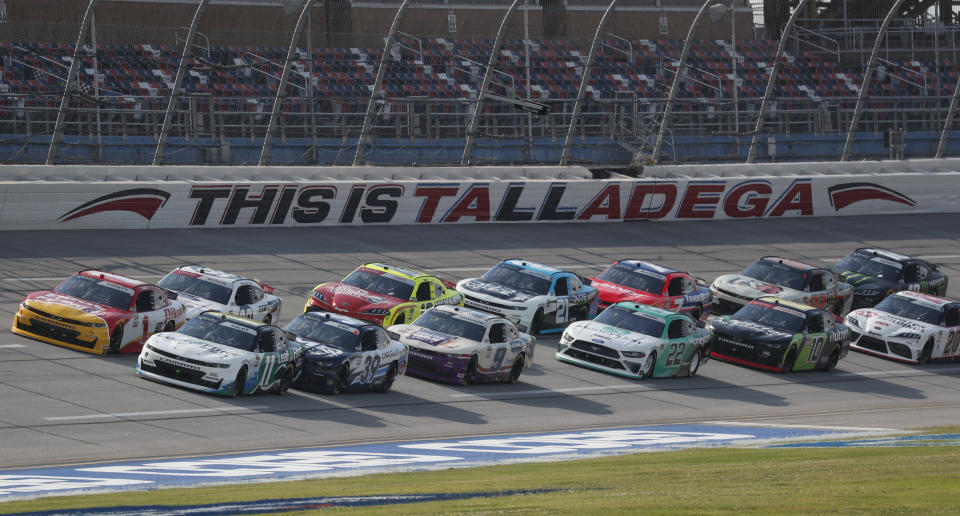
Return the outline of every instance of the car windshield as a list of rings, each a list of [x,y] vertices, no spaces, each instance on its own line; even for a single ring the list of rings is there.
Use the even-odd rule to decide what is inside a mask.
[[[368,291],[406,300],[410,299],[413,291],[413,282],[408,283],[387,274],[378,274],[365,269],[357,269],[347,276],[341,283],[363,289]]]
[[[890,296],[885,299],[875,307],[876,310],[886,312],[898,316],[930,324],[940,324],[942,317],[942,312],[940,308],[916,301],[909,298],[898,296]]]
[[[796,290],[804,290],[805,286],[805,279],[806,275],[803,271],[775,261],[766,259],[761,259],[756,261],[745,269],[742,274],[745,276],[757,279],[764,282],[778,285]]]
[[[781,308],[765,305],[751,303],[742,308],[732,316],[732,319],[754,322],[761,325],[773,328],[786,333],[794,334],[802,332],[805,324],[805,316],[799,312],[794,311],[787,308]]]
[[[164,289],[179,293],[186,294],[198,297],[224,305],[228,304],[232,295],[232,289],[200,278],[187,275],[175,271],[164,277],[157,285]]]
[[[436,331],[445,334],[478,342],[482,341],[485,333],[485,326],[456,314],[438,310],[428,310],[411,324],[415,326]]]
[[[331,319],[321,318],[307,314],[303,314],[294,319],[285,327],[286,331],[304,339],[321,343],[345,351],[354,351],[360,349],[360,335],[358,329]]]
[[[134,291],[130,288],[103,280],[75,274],[55,289],[56,292],[102,305],[122,310],[129,310]]]
[[[662,337],[665,324],[663,320],[643,313],[629,310],[616,306],[610,306],[594,319],[594,321],[603,324],[658,338]]]
[[[512,288],[519,291],[539,295],[543,295],[548,293],[551,285],[551,279],[544,275],[538,274],[528,269],[514,265],[505,263],[500,263],[492,268],[482,276],[482,280]]]
[[[664,284],[664,279],[651,274],[642,269],[630,267],[623,265],[617,264],[608,268],[599,275],[596,279],[625,286],[637,290],[656,294],[660,294],[663,290]]]
[[[210,314],[203,314],[200,316],[192,319],[183,326],[178,332],[192,337],[249,352],[255,352],[257,348],[257,330],[246,326],[228,318],[223,318]]]
[[[856,254],[850,254],[838,263],[837,267],[844,271],[848,271],[891,281],[899,280],[902,267],[900,263],[880,257],[869,257]]]

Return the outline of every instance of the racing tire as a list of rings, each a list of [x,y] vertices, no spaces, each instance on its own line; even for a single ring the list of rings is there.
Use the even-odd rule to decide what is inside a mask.
[[[170,332],[175,331],[175,322],[173,321],[168,321],[164,327],[163,332]]]
[[[645,366],[643,370],[641,375],[641,379],[645,379],[652,378],[655,368],[657,357],[657,352],[653,351],[647,361],[648,366]]]
[[[273,393],[277,395],[284,395],[288,391],[291,384],[291,380],[293,376],[293,371],[291,367],[287,367],[283,372],[279,378],[279,382],[275,388],[274,387]]]
[[[397,376],[397,367],[396,363],[391,363],[391,364],[383,379],[380,383],[375,386],[374,390],[379,393],[387,393],[392,386]]]
[[[119,353],[122,345],[122,341],[123,331],[122,327],[118,325],[118,326],[110,336],[109,344],[108,345],[107,354],[114,355]]]
[[[923,365],[927,363],[930,359],[932,355],[933,345],[932,338],[925,343],[925,344],[923,349],[918,357],[918,365]]]
[[[791,372],[794,366],[796,359],[797,354],[795,349],[790,349],[787,354],[782,365],[781,372],[783,374],[787,374]]]
[[[243,389],[246,382],[247,370],[246,365],[242,366],[238,372],[233,385],[233,397],[239,397],[243,395]]]
[[[508,378],[507,383],[512,384],[516,383],[519,379],[525,364],[525,356],[523,353],[519,353],[516,357],[514,361]]]
[[[470,384],[474,382],[476,378],[478,359],[476,355],[473,355],[468,363],[466,370],[463,377],[460,382],[462,385],[466,385]]]
[[[692,377],[696,375],[702,362],[702,350],[697,350],[691,357],[689,366],[688,367],[688,376]]]
[[[271,324],[272,322],[272,316],[271,314],[267,314],[267,316],[263,319],[263,323],[267,324]]]
[[[832,371],[837,365],[839,361],[840,355],[840,351],[839,347],[835,347],[831,353],[828,360],[827,364],[825,368],[826,371]]]
[[[405,315],[401,313],[394,319],[393,324],[394,325],[404,324],[405,322]]]
[[[332,394],[336,395],[341,393],[345,391],[347,387],[347,383],[349,376],[349,368],[347,365],[343,365],[338,373],[333,386]]]
[[[543,317],[543,309],[539,307],[537,311],[531,321],[529,330],[530,335],[538,335],[541,329]]]

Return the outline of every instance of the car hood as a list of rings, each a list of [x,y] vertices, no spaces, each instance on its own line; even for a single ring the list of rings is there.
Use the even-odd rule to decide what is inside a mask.
[[[719,276],[713,283],[713,288],[721,288],[743,297],[756,298],[771,295],[782,297],[802,295],[802,292],[786,287],[769,283],[750,277],[738,274]]]
[[[24,300],[33,308],[55,316],[91,323],[107,323],[111,324],[129,314],[129,312],[50,291],[32,293]]]
[[[413,348],[436,351],[444,353],[470,353],[480,346],[479,342],[416,326],[404,324],[390,327],[390,331],[396,333],[400,336],[399,341]]]
[[[591,281],[590,286],[594,287],[598,291],[600,299],[606,303],[611,304],[626,301],[632,301],[647,304],[656,305],[662,302],[662,295],[651,293],[634,289],[617,284],[595,279]]]
[[[941,327],[872,309],[861,309],[851,312],[847,317],[847,321],[854,320],[857,324],[851,324],[854,328],[885,337],[895,337],[901,333],[926,333]]]
[[[784,332],[774,328],[750,321],[740,320],[727,317],[712,320],[711,322],[715,334],[722,334],[726,336],[752,342],[779,343],[789,343],[793,338],[794,334]]]
[[[536,294],[520,291],[503,285],[476,278],[461,280],[457,285],[457,290],[466,293],[474,293],[479,294],[504,301],[519,303],[523,303],[539,296]]]
[[[571,324],[563,333],[574,339],[607,346],[626,351],[646,351],[658,347],[662,341],[658,338],[592,321],[586,322],[582,321]]]
[[[157,350],[174,354],[180,357],[214,363],[226,363],[233,362],[256,354],[175,332],[166,332],[156,334],[149,339],[146,344]]]
[[[897,282],[853,272],[836,269],[831,269],[838,275],[840,280],[853,286],[855,290],[877,290],[881,292],[885,292],[890,289],[896,286]]]
[[[305,356],[309,359],[314,358],[326,361],[334,361],[338,362],[354,353],[345,351],[337,347],[331,346],[325,343],[302,338],[298,336],[293,340],[303,348]]]
[[[337,309],[356,313],[375,308],[380,308],[388,310],[405,301],[397,298],[373,292],[353,286],[340,283],[330,283],[319,286],[318,290],[323,294],[327,304]]]

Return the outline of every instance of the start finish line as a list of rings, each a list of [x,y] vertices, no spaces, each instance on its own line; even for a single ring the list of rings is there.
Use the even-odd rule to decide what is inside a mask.
[[[670,425],[561,433],[518,435],[448,440],[414,441],[335,447],[295,449],[277,452],[233,454],[181,459],[121,462],[105,465],[57,467],[0,471],[0,502],[24,498],[93,492],[152,489],[230,483],[238,481],[267,481],[326,477],[524,462],[583,458],[589,456],[709,446],[748,445],[761,441],[784,441],[815,438],[831,435],[850,435],[850,429],[810,428],[772,428],[708,425]]]

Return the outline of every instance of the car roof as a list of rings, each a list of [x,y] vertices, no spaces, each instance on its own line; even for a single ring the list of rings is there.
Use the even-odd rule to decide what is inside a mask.
[[[567,273],[569,272],[557,268],[539,263],[521,259],[508,259],[503,261],[500,263],[505,263],[525,269],[529,269],[543,274],[552,275],[563,273]]]
[[[777,256],[765,256],[759,259],[764,260],[774,261],[781,264],[786,265],[792,268],[800,270],[823,269],[822,267],[817,267],[810,265],[806,263],[795,260],[787,259]]]
[[[371,262],[363,265],[361,267],[367,268],[406,278],[412,280],[426,276],[432,276],[413,269],[376,262]]]
[[[639,269],[658,275],[666,277],[668,275],[680,272],[679,270],[639,260],[627,259],[617,261],[618,264],[630,266]]]
[[[149,284],[135,279],[120,275],[97,270],[85,270],[77,273],[77,274],[94,279],[98,279],[129,288],[134,288],[144,286]]]
[[[750,304],[757,304],[778,305],[782,306],[806,313],[807,312],[821,309],[804,304],[779,298],[770,296],[766,296],[755,299]]]
[[[913,300],[921,301],[929,303],[942,307],[949,304],[956,304],[959,302],[949,299],[913,291],[905,290],[907,291],[901,291],[894,294],[896,296],[909,298]]]
[[[209,310],[211,311],[206,311],[200,314],[200,317],[208,315],[240,324],[250,328],[257,329],[268,326],[272,326],[272,325],[259,321],[217,311]]]
[[[493,314],[473,309],[454,305],[439,305],[432,308],[434,310],[450,313],[454,313],[472,318],[484,323],[490,320],[499,319],[503,319],[503,317],[498,315]]]
[[[172,272],[182,271],[186,271],[200,276],[204,279],[219,284],[228,284],[240,281],[253,281],[238,275],[221,271],[207,267],[196,265],[189,265],[179,267]]]
[[[330,320],[358,329],[371,326],[376,326],[375,324],[344,315],[329,312],[313,311],[304,313],[297,317],[301,317],[314,320],[320,322]]]
[[[857,248],[852,254],[855,253],[867,254],[873,256],[877,256],[899,262],[905,262],[911,260],[911,257],[883,249],[873,248],[865,248]]]

